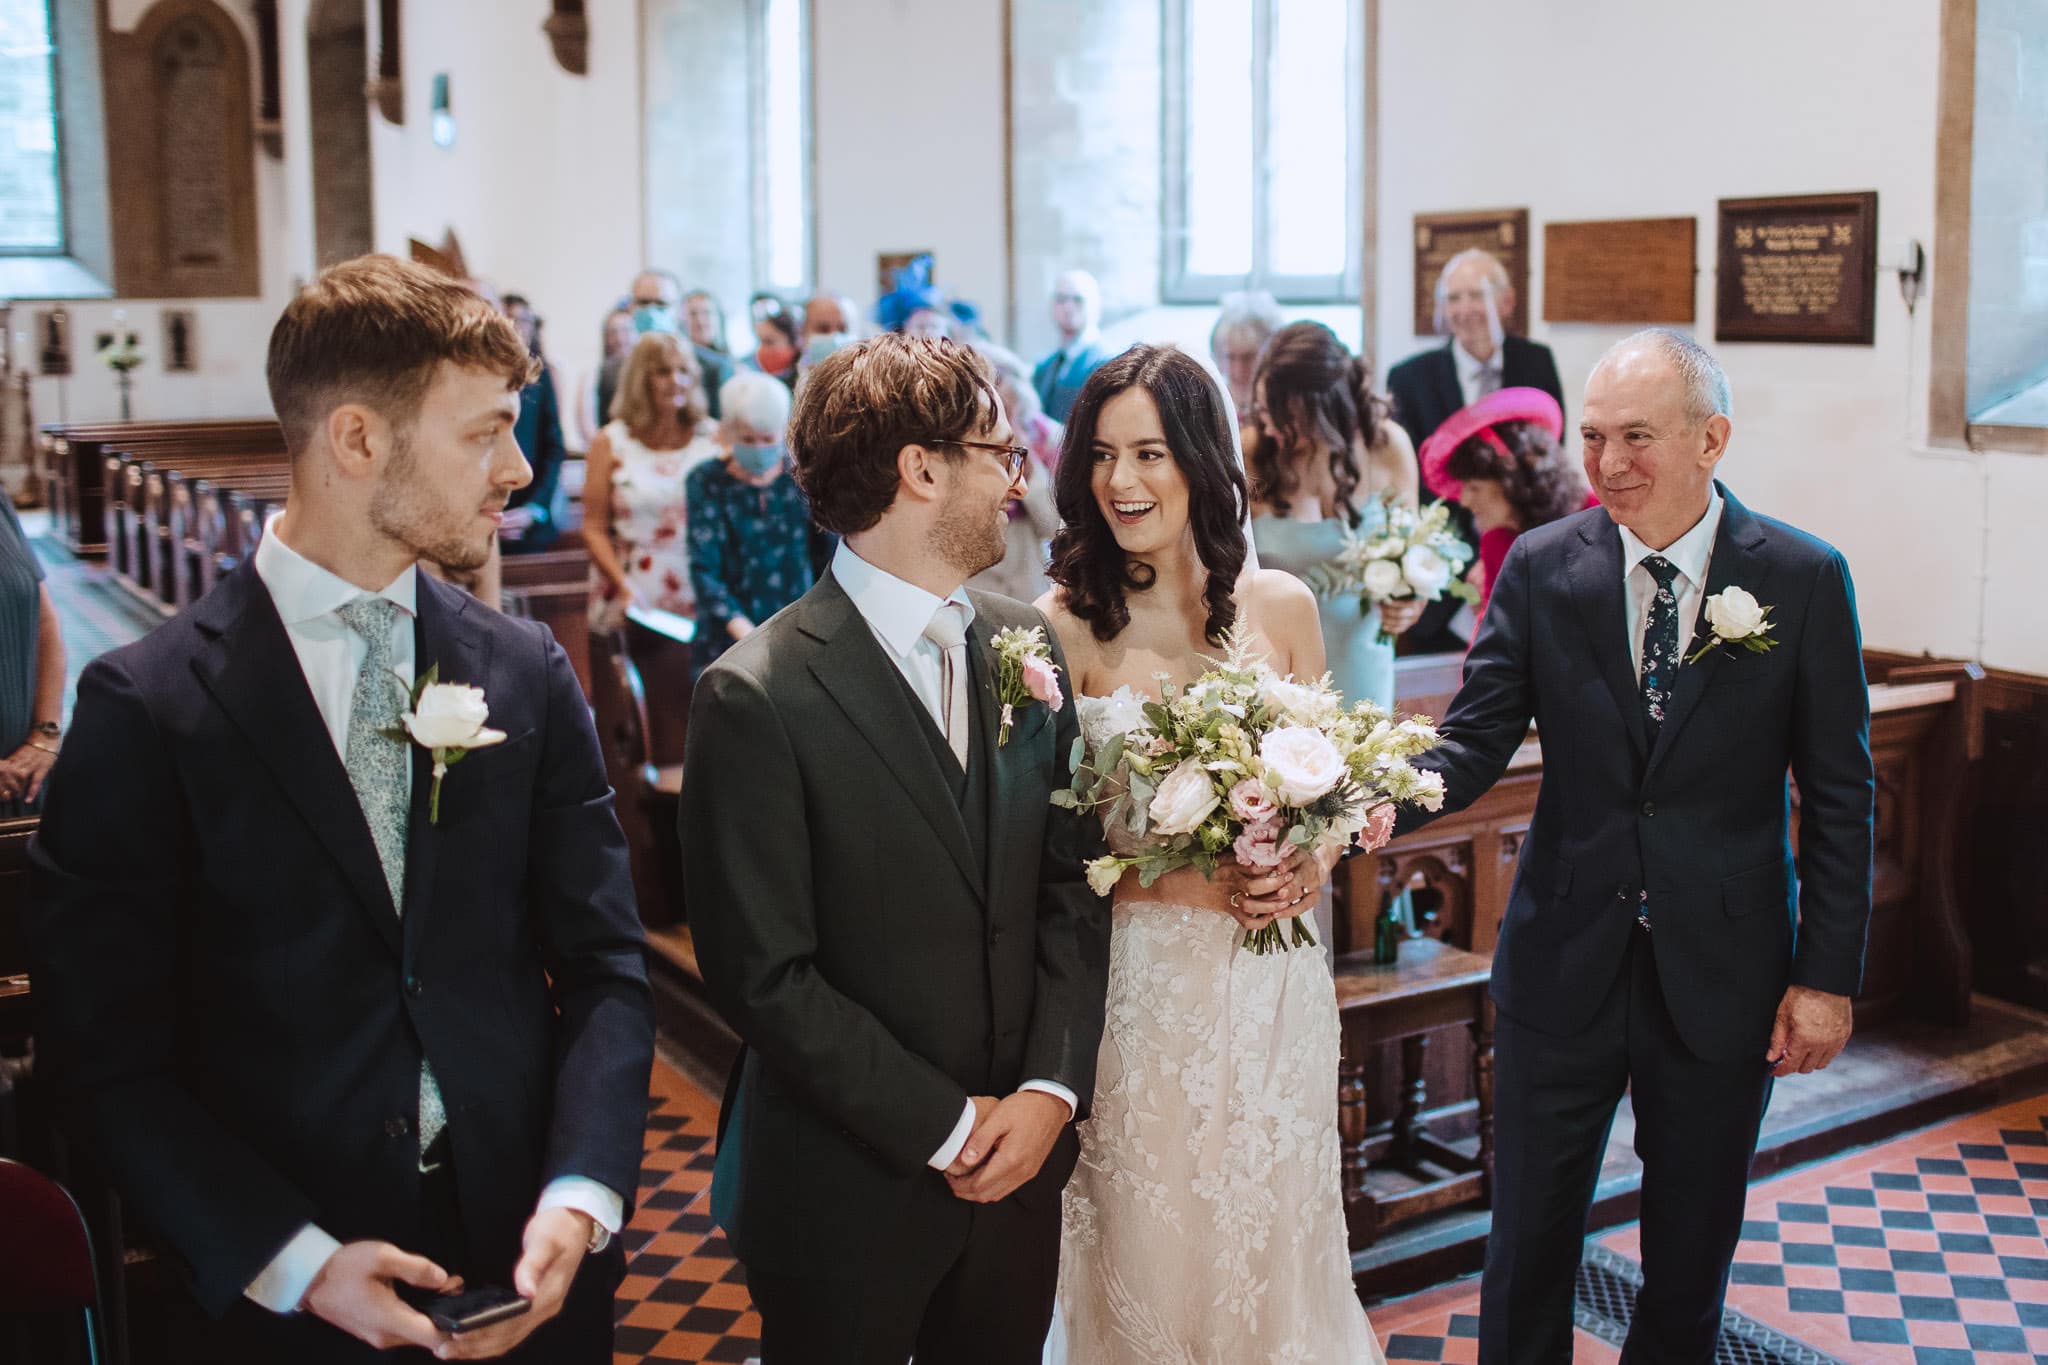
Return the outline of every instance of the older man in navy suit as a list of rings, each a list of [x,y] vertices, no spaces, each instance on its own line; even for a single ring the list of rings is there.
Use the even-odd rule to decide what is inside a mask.
[[[174,621],[88,667],[35,845],[28,921],[47,1074],[128,1202],[184,1264],[233,1361],[370,1362],[384,1350],[608,1365],[621,1226],[636,1188],[652,1047],[651,1007],[625,849],[586,701],[562,649],[541,626],[504,617],[416,569],[423,556],[462,569],[484,562],[510,494],[531,476],[512,433],[532,361],[510,324],[468,288],[388,257],[367,257],[326,270],[289,305],[272,335],[267,376],[293,461],[287,505],[250,560]],[[531,1303],[520,1317],[459,1336],[442,1332],[398,1291],[445,1292],[460,1283],[506,1287]],[[468,689],[412,695],[429,678]]]
[[[1446,777],[1446,811],[1464,807],[1492,786],[1535,720],[1544,748],[1544,783],[1493,961],[1497,1009],[1497,1163],[1479,1329],[1482,1362],[1560,1365],[1571,1360],[1573,1280],[1588,1207],[1617,1101],[1630,1093],[1642,1161],[1643,1282],[1623,1358],[1632,1365],[1706,1365],[1712,1358],[1752,1157],[1773,1077],[1825,1068],[1848,1041],[1870,907],[1873,791],[1867,696],[1850,575],[1841,554],[1807,534],[1749,511],[1712,476],[1731,435],[1729,387],[1716,361],[1689,337],[1650,330],[1613,347],[1588,380],[1581,427],[1587,472],[1604,505],[1522,535],[1508,555],[1431,762]],[[1796,864],[1788,833],[1788,770],[1798,783],[1802,812]]]

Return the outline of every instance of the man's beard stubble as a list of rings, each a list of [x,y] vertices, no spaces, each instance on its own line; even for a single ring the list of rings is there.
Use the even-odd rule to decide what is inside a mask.
[[[973,508],[969,496],[957,493],[946,502],[931,533],[931,547],[946,563],[962,573],[963,577],[971,577],[1001,562],[1006,552],[1001,506]]]
[[[427,560],[451,570],[472,571],[483,567],[489,560],[493,537],[482,537],[476,544],[437,528],[436,521],[445,520],[445,508],[420,478],[415,448],[409,436],[400,436],[391,461],[371,498],[369,514],[373,529],[411,550],[417,559]]]

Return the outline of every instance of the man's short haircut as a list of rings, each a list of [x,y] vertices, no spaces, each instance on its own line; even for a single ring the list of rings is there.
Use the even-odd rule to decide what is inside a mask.
[[[1447,298],[1450,276],[1464,264],[1474,262],[1483,263],[1496,298],[1512,288],[1512,281],[1504,264],[1493,254],[1480,248],[1469,248],[1455,254],[1445,262],[1437,280],[1434,297],[1440,305]]]
[[[1716,415],[1733,418],[1732,391],[1724,370],[1714,356],[1693,337],[1678,330],[1660,327],[1644,329],[1624,338],[1608,349],[1594,367],[1596,371],[1618,355],[1633,349],[1654,348],[1670,362],[1684,386],[1686,418],[1695,427]]]
[[[469,286],[427,268],[386,255],[368,255],[330,266],[302,289],[287,306],[271,333],[265,371],[273,406],[294,456],[309,448],[330,413],[341,404],[358,402],[403,429],[411,425],[443,362],[502,375],[508,391],[516,391],[536,379],[540,364],[529,354],[512,322]]]
[[[899,488],[898,457],[903,447],[914,444],[933,447],[972,436],[992,421],[1001,406],[986,362],[970,345],[886,332],[838,350],[810,371],[798,394],[787,438],[798,480],[810,500],[814,519],[821,528],[844,536],[871,529],[894,502]]]

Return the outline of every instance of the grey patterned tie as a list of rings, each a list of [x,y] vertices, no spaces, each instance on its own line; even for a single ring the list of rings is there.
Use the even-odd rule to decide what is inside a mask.
[[[385,597],[361,597],[336,609],[337,616],[369,646],[354,686],[346,743],[345,766],[374,841],[394,907],[402,914],[411,787],[406,742],[396,737],[404,710],[404,691],[393,664],[392,633],[401,608]],[[438,1136],[446,1124],[445,1107],[431,1068],[423,1058],[419,1085],[418,1136],[422,1153]]]

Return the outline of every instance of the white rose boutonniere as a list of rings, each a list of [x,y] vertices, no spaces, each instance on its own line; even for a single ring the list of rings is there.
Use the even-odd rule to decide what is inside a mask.
[[[1704,600],[1702,612],[1712,634],[1688,657],[1687,663],[1695,662],[1713,648],[1723,645],[1739,645],[1755,653],[1766,652],[1778,643],[1768,635],[1773,625],[1768,618],[1772,608],[1760,605],[1750,593],[1739,587],[1732,586]]]
[[[438,823],[438,805],[442,782],[448,768],[476,749],[497,745],[507,738],[505,732],[486,728],[488,709],[482,688],[463,684],[439,682],[436,664],[418,682],[410,695],[410,710],[400,718],[406,737],[429,751],[433,762],[429,823]]]

